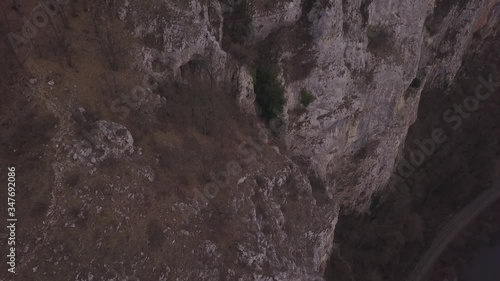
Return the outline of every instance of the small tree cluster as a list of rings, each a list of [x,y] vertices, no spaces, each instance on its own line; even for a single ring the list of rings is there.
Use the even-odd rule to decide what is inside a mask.
[[[275,72],[269,68],[262,66],[258,66],[256,70],[254,82],[254,91],[256,95],[256,100],[261,110],[261,116],[265,118],[268,122],[283,112],[283,108],[286,101],[284,95],[284,89]]]

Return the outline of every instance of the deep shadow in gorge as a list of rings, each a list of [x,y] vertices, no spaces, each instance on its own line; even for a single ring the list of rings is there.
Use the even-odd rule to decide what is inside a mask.
[[[374,195],[369,214],[357,215],[345,214],[340,217],[336,230],[335,242],[336,246],[326,271],[326,279],[330,281],[353,280],[371,280],[375,281],[404,280],[421,255],[429,246],[439,228],[484,190],[490,187],[493,181],[500,178],[499,150],[500,134],[500,86],[494,88],[490,97],[481,102],[476,110],[467,111],[463,105],[466,100],[468,108],[474,108],[471,96],[479,85],[483,85],[482,94],[488,91],[479,77],[483,77],[485,81],[500,81],[500,73],[498,67],[500,61],[499,34],[485,39],[475,34],[470,48],[457,75],[451,84],[426,84],[420,100],[418,118],[409,130],[403,152],[403,159],[410,159],[411,153],[419,147],[414,142],[430,138],[434,129],[441,128],[445,131],[447,137],[414,173],[407,177],[405,182],[393,185],[380,193],[385,196]],[[494,225],[475,235],[488,236],[497,231],[500,226]],[[463,252],[464,260],[468,260],[473,251]],[[447,115],[447,120],[443,119],[443,114],[451,109],[456,111]],[[455,261],[451,260],[438,263],[443,267]],[[457,116],[461,116],[462,122],[459,126]],[[500,217],[495,213],[498,222]]]
[[[498,244],[493,247],[495,248],[485,249],[481,258],[475,261],[473,268],[468,272],[464,276],[461,280],[466,281],[496,281],[500,274],[500,270],[496,263],[500,258],[500,244]]]
[[[428,276],[430,280],[442,281],[447,279],[452,281],[457,275],[459,281],[497,281],[500,274],[498,266],[498,258],[500,254],[500,233],[498,223],[500,216],[500,204],[495,204],[487,209],[454,240],[436,263],[433,269]]]
[[[496,233],[496,243],[491,246],[481,251],[481,256],[476,259],[469,270],[462,274],[462,279],[459,280],[468,281],[473,281],[477,280],[486,281],[490,281],[497,280],[498,276],[500,276],[500,269],[497,265],[498,260],[500,260],[500,240],[497,238],[500,238],[500,233]]]

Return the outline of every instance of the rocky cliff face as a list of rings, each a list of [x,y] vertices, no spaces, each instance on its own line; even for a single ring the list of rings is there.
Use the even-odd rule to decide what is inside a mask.
[[[141,1],[114,1],[111,10],[131,37],[127,52],[129,63],[117,74],[123,83],[145,83],[152,87],[154,95],[139,102],[141,110],[133,111],[129,119],[118,120],[87,92],[105,91],[100,87],[72,89],[80,80],[77,74],[60,77],[51,72],[47,78],[40,67],[48,58],[29,60],[27,65],[31,75],[43,78],[28,85],[32,91],[45,93],[36,99],[60,121],[51,138],[54,144],[46,150],[55,157],[46,160],[53,168],[38,174],[48,178],[50,203],[39,203],[43,216],[31,218],[38,223],[26,230],[26,252],[20,266],[20,276],[28,280],[34,271],[44,280],[70,280],[58,277],[64,273],[76,280],[217,280],[322,280],[328,259],[334,251],[334,233],[340,212],[366,212],[374,193],[384,191],[400,160],[409,128],[416,118],[422,89],[444,87],[453,81],[474,36],[488,38],[498,33],[499,5],[497,0],[419,1],[356,0],[352,1],[308,0],[248,1],[251,20],[248,38],[236,47],[227,46],[224,35],[227,24],[243,20],[232,15],[239,1],[168,0]],[[266,126],[257,117],[252,70],[261,60],[276,67],[285,90],[286,106],[280,117],[284,124]],[[299,101],[303,89],[312,94],[315,100],[305,108]],[[80,125],[99,132],[87,138],[77,129]],[[64,232],[76,240],[56,248]],[[137,79],[138,73],[146,73],[151,81]],[[47,79],[56,79],[56,87],[45,85]],[[54,256],[39,260],[53,248]],[[101,98],[111,103],[112,93]],[[58,91],[70,94],[62,98]],[[83,106],[97,114],[95,118]],[[72,230],[76,226],[81,235]]]
[[[385,185],[392,171],[409,126],[415,120],[421,89],[428,84],[447,84],[453,79],[474,33],[481,29],[483,33],[493,32],[498,17],[492,10],[497,1],[440,1],[387,3],[379,1],[319,1],[311,1],[311,9],[305,10],[302,1],[278,1],[272,4],[250,1],[253,19],[251,41],[247,46],[253,48],[267,39],[272,42],[267,50],[274,55],[273,60],[280,67],[288,101],[285,115],[287,126],[284,138],[291,155],[303,158],[316,173],[329,197],[345,205],[352,205],[361,210],[373,192]],[[151,67],[152,53],[170,61],[170,71],[175,73],[196,55],[208,57],[216,80],[236,82],[239,87],[240,103],[247,112],[252,112],[253,98],[248,71],[222,50],[222,26],[224,22],[223,11],[229,9],[232,3],[191,1],[187,4],[157,3],[152,6],[159,12],[154,16],[138,16],[139,9],[130,4],[128,15],[136,29],[136,34],[142,37],[158,37],[159,46],[143,49],[139,57],[145,68]],[[312,92],[316,98],[306,111],[297,113],[300,91],[305,88]]]
[[[422,88],[438,85],[448,85],[455,75],[475,33],[480,32],[484,38],[496,30],[498,19],[496,1],[420,1],[385,2],[381,1],[319,1],[314,1],[309,10],[299,1],[278,1],[272,5],[250,0],[253,22],[251,39],[246,48],[257,48],[264,41],[273,55],[272,60],[280,67],[282,80],[286,87],[287,102],[284,117],[287,124],[282,136],[290,155],[312,181],[316,202],[326,202],[332,206],[340,205],[360,211],[365,210],[374,192],[383,189],[394,171],[409,127],[415,120]],[[172,60],[171,71],[175,72],[195,55],[209,56],[216,78],[238,84],[240,106],[247,112],[253,112],[253,91],[248,70],[223,51],[221,45],[224,20],[223,11],[230,6],[218,3],[205,4],[192,1],[182,12],[173,4],[164,4],[170,16],[195,23],[191,26],[175,20],[171,28],[165,28],[163,39],[167,46],[161,54]],[[300,91],[304,88],[312,92],[317,99],[304,111],[298,110]],[[161,16],[150,20],[138,19],[137,26],[147,26],[152,34],[156,34],[155,23]],[[323,224],[332,224],[325,220]]]

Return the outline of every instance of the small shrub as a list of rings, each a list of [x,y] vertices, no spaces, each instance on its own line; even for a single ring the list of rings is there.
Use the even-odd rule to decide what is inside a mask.
[[[246,64],[245,61],[249,60],[250,50],[243,45],[251,34],[252,21],[253,21],[250,7],[247,0],[243,0],[233,5],[227,4],[233,8],[229,11],[224,13],[223,31],[222,38],[222,45],[224,50],[234,56],[238,60]]]
[[[306,107],[315,100],[315,97],[306,89],[302,89],[300,93],[300,101],[302,105]]]
[[[72,174],[66,178],[65,182],[69,187],[73,187],[77,185],[80,181],[80,175],[76,173]]]
[[[250,33],[252,21],[252,17],[250,12],[250,8],[247,1],[244,0],[235,6],[233,11],[231,15],[227,18],[225,28],[225,32],[229,37],[231,42],[241,44],[246,40]]]
[[[382,202],[382,197],[378,194],[374,194],[371,201],[370,206],[369,208],[371,213],[374,213],[381,204]]]
[[[258,66],[256,71],[254,85],[254,91],[256,95],[256,100],[261,109],[261,116],[265,118],[268,121],[276,117],[283,112],[283,108],[285,103],[284,93],[284,89],[278,78],[276,73],[270,69],[262,66]]]
[[[231,54],[237,59],[241,61],[242,61],[246,60],[249,56],[248,49],[243,46],[239,44],[234,43],[230,43],[228,49]]]
[[[421,84],[421,80],[418,78],[416,78],[411,82],[410,87],[415,88],[420,88]]]
[[[250,70],[250,72],[254,86],[256,83],[257,70],[258,69],[254,68]]]
[[[368,43],[367,50],[380,57],[388,57],[393,51],[392,40],[391,35],[384,27],[380,26],[368,26],[367,31]]]
[[[161,227],[157,221],[153,220],[148,223],[147,236],[149,245],[154,248],[160,247],[163,243],[164,240],[163,231]]]
[[[314,6],[314,5],[317,0],[303,0],[302,5],[303,14],[306,14],[310,12]]]

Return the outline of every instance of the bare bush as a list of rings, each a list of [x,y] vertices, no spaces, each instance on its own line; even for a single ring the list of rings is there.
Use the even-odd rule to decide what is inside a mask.
[[[110,17],[105,15],[103,11],[107,11],[108,15],[110,14],[110,5],[106,3],[110,1],[105,1],[107,2],[98,3],[92,6],[90,10],[91,25],[94,32],[95,38],[104,57],[108,65],[113,71],[117,71],[119,68],[119,61],[118,59],[121,53],[121,51],[119,47],[120,39],[116,37],[114,33],[111,29],[111,23]]]
[[[71,45],[68,40],[67,35],[64,29],[58,27],[56,23],[52,20],[49,21],[49,22],[53,30],[55,36],[55,40],[56,46],[59,52],[64,55],[64,56],[69,67],[73,67],[72,55],[71,50]]]

